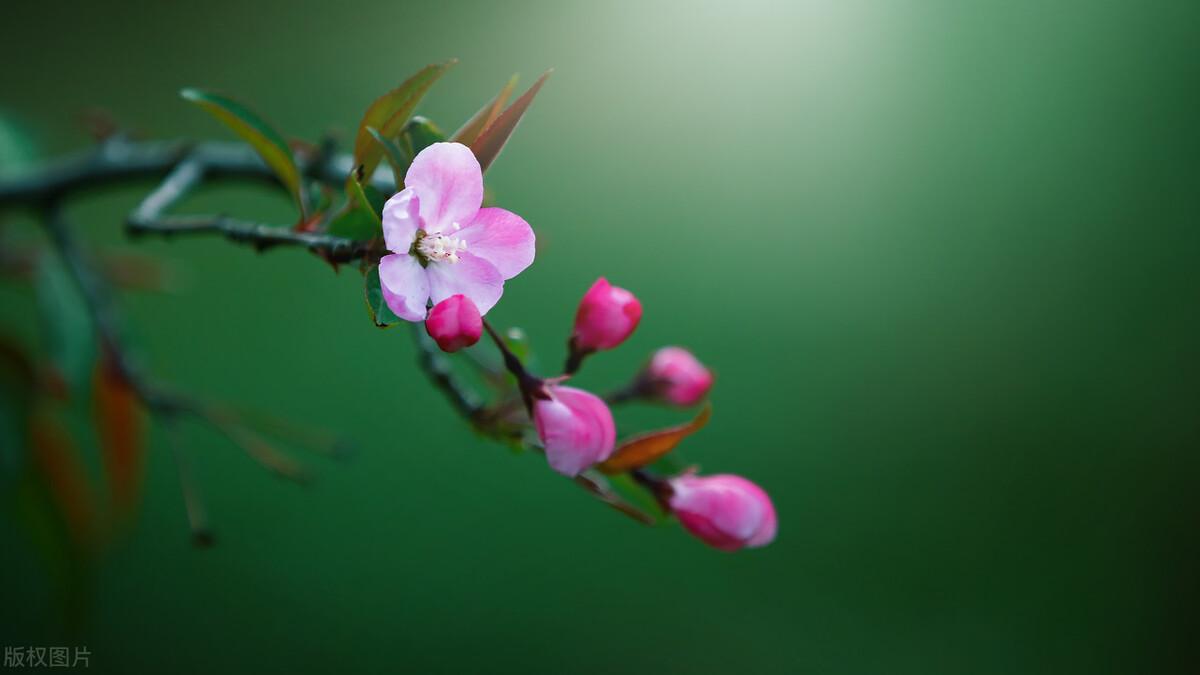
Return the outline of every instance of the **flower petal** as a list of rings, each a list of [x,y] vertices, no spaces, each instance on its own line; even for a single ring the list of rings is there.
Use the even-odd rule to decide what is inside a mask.
[[[480,209],[473,222],[458,233],[461,238],[467,241],[470,252],[491,262],[501,273],[506,280],[514,277],[530,265],[535,258],[535,235],[528,223],[518,215],[500,208],[489,207]]]
[[[432,262],[426,269],[429,280],[429,289],[433,302],[436,304],[453,295],[462,294],[472,301],[477,307],[481,315],[486,314],[499,300],[503,292],[504,279],[500,273],[491,263],[468,252],[459,253],[459,262],[455,264],[444,262]]]
[[[400,318],[413,322],[424,321],[426,314],[426,305],[430,295],[430,280],[427,272],[414,257],[406,253],[383,256],[379,264],[379,273],[384,299],[390,309]]]
[[[407,254],[415,237],[415,233],[421,226],[419,211],[420,201],[415,191],[409,187],[388,199],[384,206],[382,216],[382,227],[386,245],[389,251],[399,254]]]
[[[423,227],[427,232],[436,233],[451,230],[453,223],[466,224],[472,222],[481,205],[483,196],[483,180],[479,163],[468,147],[458,143],[435,143],[422,150],[413,161],[405,177],[406,188],[415,190],[420,199],[420,214],[424,221]]]

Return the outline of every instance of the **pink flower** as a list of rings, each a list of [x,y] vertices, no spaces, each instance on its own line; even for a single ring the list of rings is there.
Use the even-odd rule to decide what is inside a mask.
[[[668,481],[673,493],[668,501],[670,506],[686,529],[709,545],[724,550],[734,550],[744,547],[756,548],[767,545],[775,538],[777,526],[776,514],[769,496],[757,485],[739,476],[726,474],[703,477],[685,473]]]
[[[577,312],[572,340],[574,349],[585,352],[614,348],[624,341],[636,329],[642,314],[641,304],[631,292],[612,285],[602,276],[595,282],[582,299]]]
[[[412,322],[425,320],[427,302],[439,303],[453,295],[464,295],[485,315],[503,294],[504,281],[517,275],[534,261],[535,237],[529,225],[519,216],[499,208],[482,208],[483,184],[479,162],[466,146],[456,143],[436,143],[422,150],[413,161],[405,177],[405,189],[388,199],[382,214],[384,240],[391,254],[380,259],[379,272],[384,299],[391,310],[399,317]]]
[[[692,406],[705,397],[713,383],[713,377],[710,371],[687,350],[680,347],[664,347],[655,352],[646,368],[646,373],[655,394],[667,402],[680,406]]]
[[[553,470],[568,476],[574,476],[596,463],[606,460],[614,449],[616,433],[612,414],[603,400],[591,393],[570,387],[550,385],[546,389],[550,399],[534,399],[533,416],[538,435],[544,446],[548,462]]]
[[[461,349],[475,344],[480,339],[482,332],[482,320],[478,309],[470,299],[461,294],[456,294],[440,302],[434,306],[425,322],[427,332],[444,352],[455,352]]]

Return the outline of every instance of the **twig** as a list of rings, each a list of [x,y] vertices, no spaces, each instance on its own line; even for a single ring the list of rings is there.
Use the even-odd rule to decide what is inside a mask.
[[[310,483],[310,479],[306,470],[292,458],[282,453],[260,435],[236,422],[210,406],[205,406],[196,411],[198,415],[223,434],[232,442],[263,467],[278,476],[302,485]]]
[[[264,224],[238,220],[220,215],[166,217],[149,220],[134,220],[132,215],[127,225],[127,232],[134,236],[156,234],[166,236],[220,233],[233,242],[250,244],[260,251],[281,245],[302,247],[323,254],[331,262],[342,263],[369,258],[379,251],[366,242],[315,233],[294,231],[284,226]]]
[[[263,250],[278,246],[305,247],[333,263],[365,260],[369,262],[379,253],[370,244],[324,234],[240,220],[222,215],[168,215],[168,210],[205,181],[232,178],[257,180],[280,185],[272,172],[248,146],[239,143],[162,141],[133,141],[116,134],[93,151],[73,155],[16,180],[0,181],[0,207],[31,206],[42,210],[51,241],[82,294],[102,345],[111,355],[118,374],[132,388],[144,405],[167,425],[179,470],[185,505],[196,542],[207,546],[212,540],[204,510],[191,479],[189,466],[176,437],[175,419],[182,413],[192,414],[212,424],[262,464],[282,476],[303,482],[305,475],[298,465],[244,425],[222,418],[218,410],[153,384],[130,358],[123,345],[111,289],[79,247],[61,210],[64,200],[78,193],[132,179],[161,178],[163,182],[127,217],[128,234],[170,236],[212,233]],[[421,367],[433,384],[443,391],[458,413],[479,430],[501,438],[479,396],[455,377],[450,365],[417,323],[413,327]],[[340,186],[353,167],[350,156],[333,154],[328,143],[296,158],[306,178],[335,186]],[[483,325],[502,355],[506,369],[515,376],[527,411],[531,411],[533,399],[547,396],[544,381],[532,375],[487,321]],[[645,523],[649,517],[627,504],[602,483],[580,475],[575,481],[611,506]],[[633,478],[664,504],[669,492],[666,482],[643,469],[632,472]],[[370,184],[386,194],[391,190],[393,177],[382,167],[371,177]],[[576,371],[583,357],[573,347],[566,374]],[[613,403],[635,397],[633,389],[612,393]]]
[[[296,231],[286,226],[263,224],[239,220],[222,215],[169,216],[165,213],[181,199],[198,187],[214,168],[205,153],[194,152],[178,163],[155,190],[149,194],[127,218],[126,232],[132,236],[155,234],[165,236],[220,233],[232,242],[252,244],[259,252],[277,246],[300,246],[321,254],[331,262],[340,263],[369,258],[379,251],[368,243],[317,233]]]
[[[185,453],[180,439],[176,420],[172,418],[165,418],[164,423],[168,436],[168,441],[177,466],[185,510],[188,520],[193,542],[198,547],[206,548],[214,544],[215,539],[209,526],[205,508],[192,474],[189,457]]]

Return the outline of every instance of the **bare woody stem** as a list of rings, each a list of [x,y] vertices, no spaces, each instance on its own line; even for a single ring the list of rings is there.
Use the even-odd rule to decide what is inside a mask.
[[[209,178],[214,180],[231,179],[252,180],[279,185],[274,175],[249,145],[239,142],[211,141],[195,142],[182,140],[162,141],[133,140],[118,134],[108,138],[92,149],[69,155],[19,177],[0,181],[0,205],[44,205],[66,195],[142,179],[164,178],[185,159],[195,159],[204,165]],[[352,169],[351,155],[330,153],[326,147],[299,153],[297,159],[304,177],[334,186],[341,186]],[[370,184],[382,191],[391,191],[394,187],[390,174],[382,168],[372,176]]]
[[[337,263],[369,258],[378,251],[368,243],[317,233],[297,231],[287,227],[243,221],[222,215],[205,215],[171,216],[165,213],[179,200],[200,186],[206,175],[213,170],[212,160],[203,153],[194,152],[175,166],[156,190],[150,193],[128,217],[126,231],[132,236],[155,234],[167,236],[219,233],[234,242],[250,244],[260,251],[279,246],[300,246],[321,254],[329,261]]]
[[[0,207],[25,206],[44,209],[79,193],[139,179],[162,178],[163,182],[128,216],[127,231],[132,235],[157,235],[220,234],[234,242],[252,245],[260,251],[279,246],[303,247],[321,254],[332,263],[370,259],[379,252],[363,242],[317,233],[296,231],[289,226],[249,222],[222,215],[168,216],[165,211],[206,181],[247,180],[279,185],[273,173],[247,144],[212,141],[193,143],[182,141],[133,141],[122,135],[111,136],[91,151],[74,154],[16,179],[0,181]],[[304,177],[332,186],[340,186],[350,172],[353,160],[349,155],[333,153],[326,147],[297,155]],[[370,184],[385,192],[392,188],[392,177],[382,168],[371,177]]]

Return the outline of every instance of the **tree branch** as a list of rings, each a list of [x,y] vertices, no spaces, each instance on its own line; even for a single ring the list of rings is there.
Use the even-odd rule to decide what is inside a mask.
[[[139,398],[147,407],[160,414],[171,415],[189,407],[191,403],[179,395],[165,390],[149,381],[123,347],[117,314],[110,287],[97,273],[76,242],[58,201],[53,201],[46,208],[45,225],[53,246],[82,294],[86,308],[94,324],[102,346],[110,356],[121,379],[132,388]]]
[[[239,220],[222,215],[169,216],[165,213],[180,200],[200,185],[211,171],[220,170],[221,165],[211,165],[213,159],[203,152],[193,152],[177,163],[160,185],[143,200],[127,219],[126,232],[132,236],[155,234],[166,236],[218,233],[234,242],[252,244],[259,252],[276,246],[301,246],[319,254],[332,263],[342,263],[371,257],[377,251],[369,243],[317,233],[297,231],[285,226],[262,224]]]
[[[132,140],[122,135],[114,135],[92,149],[67,156],[19,177],[0,181],[0,206],[41,206],[77,192],[105,187],[135,179],[165,178],[182,161],[191,158],[201,161],[211,179],[237,178],[252,179],[279,184],[274,175],[252,148],[241,142],[210,141],[194,142],[180,140],[166,141]],[[302,172],[308,178],[334,186],[341,186],[352,169],[353,160],[350,155],[319,151],[298,154],[297,158]],[[393,179],[388,169],[381,166],[371,178],[370,184],[385,194],[394,190]]]
[[[250,146],[227,142],[135,141],[116,134],[94,150],[67,157],[23,177],[0,182],[0,207],[25,206],[41,210],[53,246],[79,287],[104,349],[110,354],[117,371],[147,408],[166,422],[175,445],[175,423],[180,413],[189,413],[218,427],[267,467],[295,479],[300,469],[247,429],[224,422],[203,404],[152,383],[124,349],[111,288],[81,250],[63,213],[63,201],[81,192],[135,179],[158,178],[162,181],[127,217],[126,231],[132,236],[214,234],[263,250],[277,246],[298,246],[314,251],[330,262],[371,261],[380,252],[369,243],[318,233],[240,220],[223,215],[168,215],[169,209],[206,181],[228,179],[256,180],[283,187]],[[489,410],[479,396],[454,375],[451,365],[418,323],[412,324],[420,368],[474,429],[502,438],[504,401],[497,410]],[[353,167],[350,155],[330,153],[327,146],[297,153],[297,161],[305,178],[340,188]],[[498,333],[485,320],[484,327],[502,355],[506,369],[515,376],[527,412],[532,410],[533,399],[546,396],[543,380],[530,374]],[[188,514],[197,542],[210,544],[212,535],[200,500],[192,484],[185,456],[175,447]],[[581,476],[575,481],[610,505],[643,522],[653,521],[597,481]],[[666,482],[643,468],[632,472],[633,479],[665,504]],[[380,166],[369,183],[386,195],[392,191],[393,179],[389,170]],[[608,396],[614,403],[638,397],[632,385]],[[568,374],[578,368],[578,361],[567,365]]]

